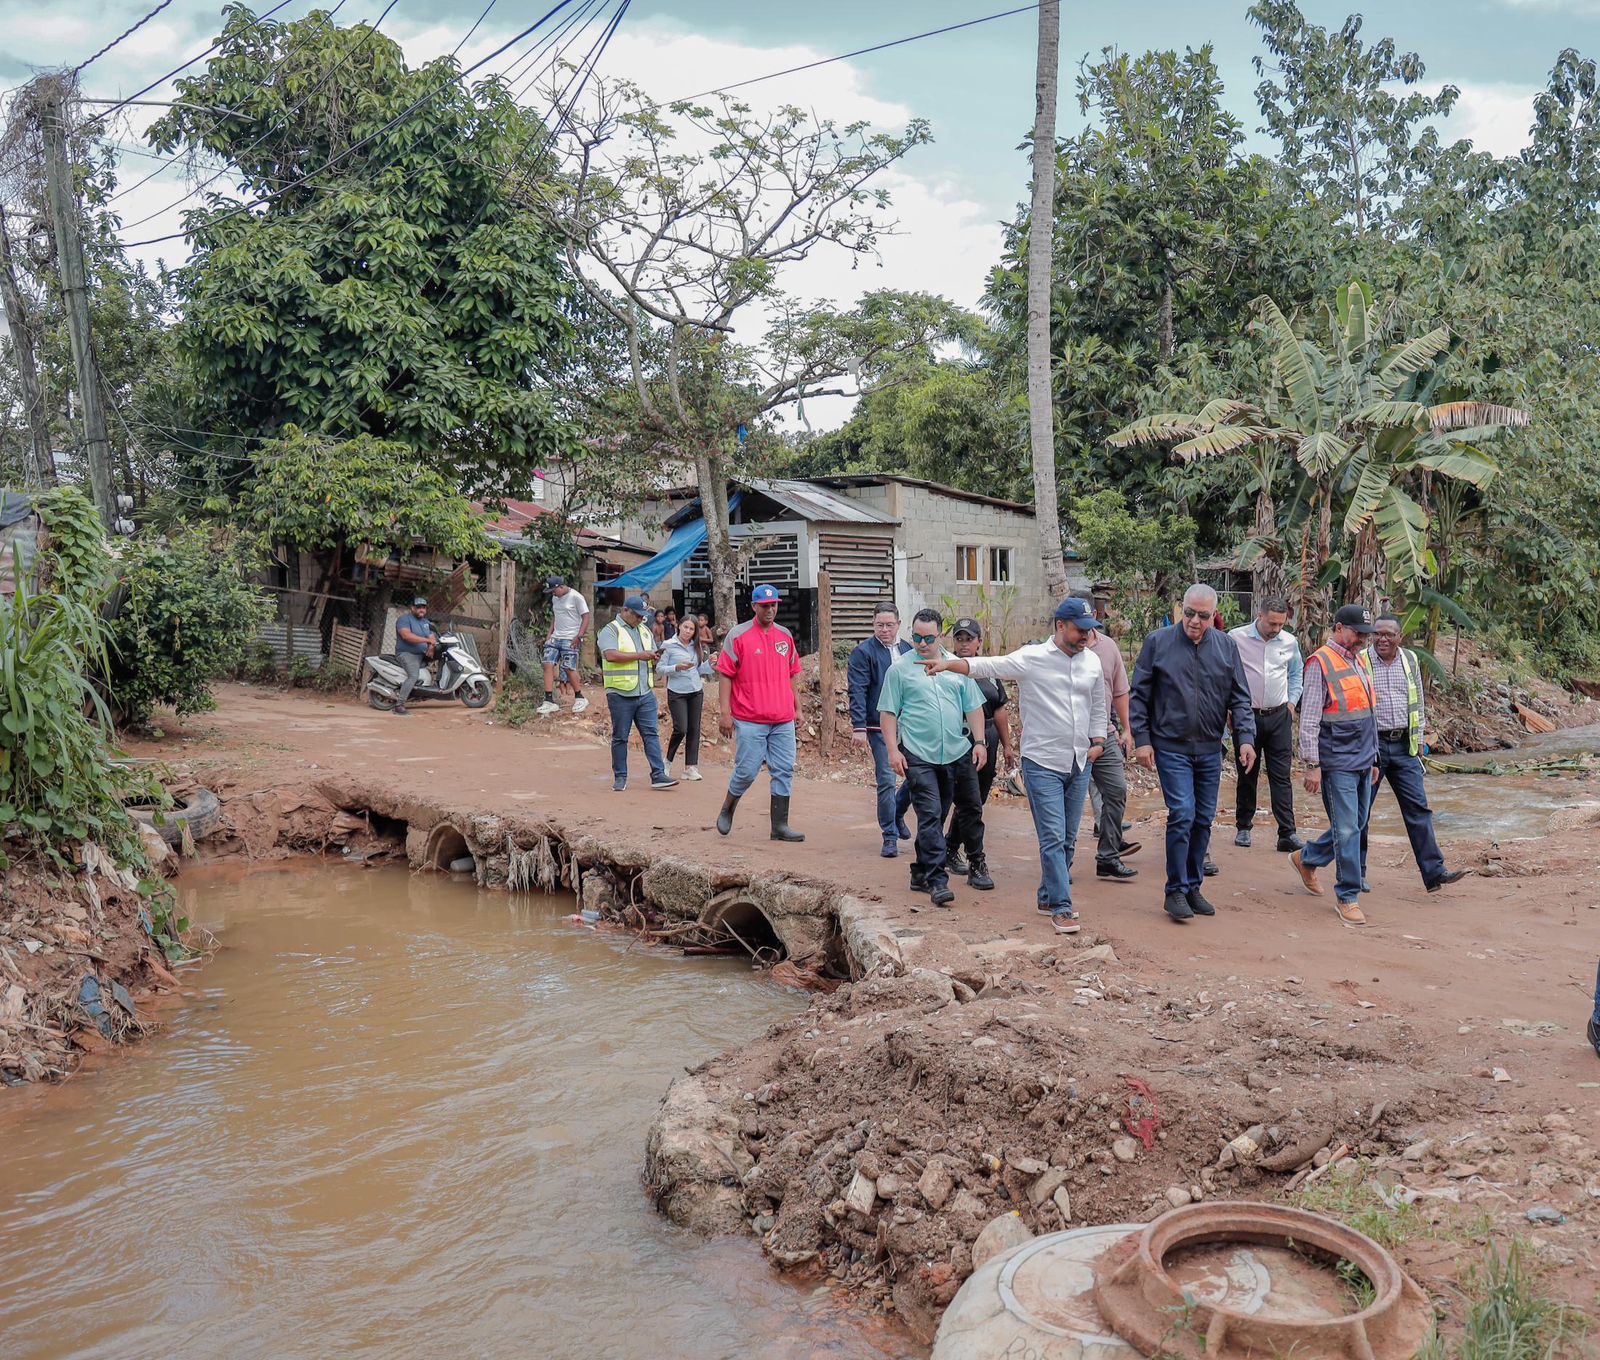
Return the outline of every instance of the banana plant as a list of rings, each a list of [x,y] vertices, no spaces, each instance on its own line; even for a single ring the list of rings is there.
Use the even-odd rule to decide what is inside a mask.
[[[1306,507],[1300,586],[1303,599],[1314,591],[1333,552],[1332,525],[1336,520],[1347,546],[1346,597],[1376,601],[1386,578],[1404,598],[1414,599],[1438,571],[1423,485],[1441,478],[1487,489],[1499,474],[1498,464],[1479,444],[1506,429],[1527,425],[1529,414],[1515,408],[1471,400],[1436,401],[1444,364],[1455,344],[1447,325],[1396,343],[1394,308],[1377,309],[1369,285],[1353,280],[1339,288],[1320,316],[1321,337],[1298,332],[1275,302],[1265,295],[1254,301],[1252,327],[1272,348],[1273,383],[1261,402],[1219,397],[1193,413],[1159,413],[1138,420],[1109,437],[1113,445],[1171,443],[1173,456],[1185,460],[1231,455],[1244,455],[1259,489],[1255,531],[1241,552],[1241,562],[1265,554],[1289,557],[1271,498],[1276,458],[1286,453],[1311,488]]]

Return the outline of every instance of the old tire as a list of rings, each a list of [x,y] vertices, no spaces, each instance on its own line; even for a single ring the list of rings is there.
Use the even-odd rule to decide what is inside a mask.
[[[366,692],[369,705],[373,708],[383,712],[392,711],[398,701],[392,696],[384,694],[374,689],[369,688]]]
[[[483,709],[493,700],[493,690],[486,677],[475,676],[465,682],[461,694],[462,702],[470,709]]]
[[[153,828],[170,847],[177,849],[182,847],[184,829],[188,830],[191,842],[198,842],[221,828],[222,820],[220,804],[215,794],[208,789],[198,788],[184,798],[177,799],[174,807],[167,809],[135,806],[128,809],[131,816]]]

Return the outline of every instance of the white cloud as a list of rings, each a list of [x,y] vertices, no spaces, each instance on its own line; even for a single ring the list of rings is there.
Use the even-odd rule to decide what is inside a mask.
[[[1530,87],[1501,83],[1468,82],[1458,82],[1460,97],[1451,115],[1441,126],[1441,136],[1448,140],[1469,139],[1477,150],[1502,158],[1516,154],[1528,144],[1533,117],[1532,103],[1536,90]]]

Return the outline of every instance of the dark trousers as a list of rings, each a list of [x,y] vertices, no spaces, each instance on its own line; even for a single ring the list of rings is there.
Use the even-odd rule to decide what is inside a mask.
[[[947,860],[948,852],[944,826],[959,793],[963,802],[976,812],[977,783],[970,755],[946,764],[933,764],[923,760],[901,746],[907,764],[906,785],[916,817],[915,856],[912,867],[912,878],[931,887],[948,886]]]
[[[606,695],[611,721],[611,755],[614,780],[626,781],[628,769],[628,744],[631,727],[638,726],[652,778],[656,781],[666,780],[667,776],[659,742],[657,698],[652,690],[639,695],[625,695],[609,690]]]
[[[1406,830],[1413,854],[1425,885],[1437,881],[1446,873],[1445,861],[1436,838],[1431,810],[1426,797],[1423,766],[1419,758],[1410,754],[1408,737],[1386,738],[1380,735],[1378,761],[1380,784],[1387,781],[1395,796]],[[1364,878],[1367,864],[1368,826],[1364,820],[1361,831],[1361,864]]]
[[[681,744],[685,749],[686,765],[696,767],[699,761],[704,691],[698,690],[692,693],[676,693],[668,691],[668,705],[673,729],[666,752],[666,760],[671,763]]]
[[[1247,771],[1235,760],[1237,779],[1236,824],[1239,829],[1250,829],[1256,813],[1259,775],[1264,765],[1268,781],[1272,811],[1280,839],[1296,834],[1296,822],[1293,801],[1293,776],[1292,765],[1296,736],[1289,706],[1285,704],[1272,709],[1255,709],[1257,762]]]
[[[1096,864],[1113,864],[1119,861],[1123,842],[1122,823],[1126,812],[1127,796],[1126,765],[1122,748],[1114,731],[1108,738],[1101,757],[1091,765],[1092,788],[1099,793],[1096,815],[1097,845]]]
[[[1219,786],[1222,758],[1220,747],[1211,753],[1193,754],[1156,750],[1157,771],[1167,811],[1166,844],[1167,895],[1198,890],[1203,880],[1203,866],[1208,851]]]
[[[952,802],[947,825],[947,848],[964,850],[969,860],[984,857],[984,832],[982,809],[992,785],[995,749],[989,746],[983,771],[975,769],[970,757],[952,763]],[[986,775],[990,777],[988,783],[983,782]]]

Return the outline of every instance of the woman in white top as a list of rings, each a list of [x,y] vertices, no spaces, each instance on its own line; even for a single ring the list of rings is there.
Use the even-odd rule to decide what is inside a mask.
[[[684,746],[686,763],[683,777],[689,781],[699,781],[698,763],[704,695],[704,678],[712,674],[713,661],[703,658],[698,638],[698,621],[687,613],[678,625],[675,635],[664,642],[655,672],[657,679],[665,681],[673,730],[666,752],[666,761],[670,765],[680,746]]]

